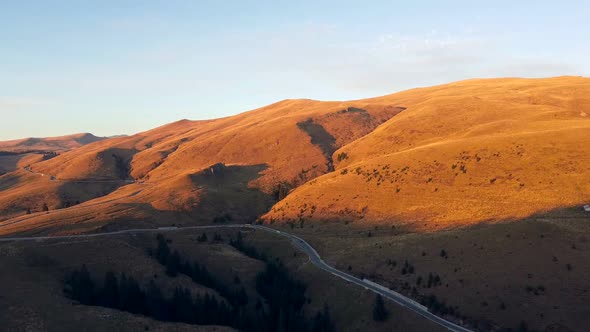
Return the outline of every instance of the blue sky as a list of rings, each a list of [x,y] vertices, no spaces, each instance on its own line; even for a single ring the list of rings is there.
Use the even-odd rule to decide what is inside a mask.
[[[0,0],[0,140],[33,136],[38,137],[88,132],[100,135],[131,134],[184,118],[205,119],[231,115],[287,98],[308,98],[324,100],[346,100],[387,94],[414,87],[431,85],[469,78],[506,76],[537,77],[564,75],[590,76],[590,43],[590,6],[582,1],[469,1],[249,1],[245,0],[205,1],[97,1],[18,1]]]

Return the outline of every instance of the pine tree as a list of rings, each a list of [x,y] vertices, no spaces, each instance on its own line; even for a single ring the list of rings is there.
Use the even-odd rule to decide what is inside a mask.
[[[235,297],[235,301],[238,306],[245,306],[248,302],[248,297],[244,287],[242,286],[240,290],[236,293]]]
[[[80,303],[88,305],[94,304],[95,297],[94,294],[94,284],[87,269],[86,265],[83,265],[78,275],[78,289],[79,299]]]
[[[127,277],[125,273],[121,273],[120,275],[119,282],[119,295],[117,308],[124,311],[129,311],[129,295],[128,293],[129,289],[127,285]]]
[[[127,279],[127,291],[126,293],[128,297],[127,299],[128,307],[128,311],[133,313],[140,314],[145,313],[145,295],[141,289],[138,282],[132,276]]]
[[[181,261],[180,254],[176,251],[174,251],[172,255],[170,255],[166,262],[166,272],[169,276],[174,277],[178,275],[179,269],[181,265]]]
[[[103,287],[101,291],[100,298],[100,304],[106,307],[112,308],[116,308],[119,301],[118,299],[119,295],[119,286],[117,278],[113,271],[108,271],[105,275]]]
[[[170,249],[164,238],[162,234],[158,234],[157,237],[158,242],[158,246],[156,252],[156,258],[160,264],[166,264],[168,258],[170,254]]]
[[[322,312],[318,312],[315,317],[312,325],[311,332],[334,332],[334,327],[330,317],[329,309],[326,303]]]
[[[65,277],[65,286],[64,291],[70,298],[78,301],[83,304],[87,305],[91,305],[95,304],[96,298],[94,284],[87,269],[84,264],[79,271],[75,270]]]
[[[188,323],[196,323],[196,317],[193,312],[194,306],[193,300],[191,295],[187,288],[176,288],[172,300],[172,306],[174,315],[176,320]]]
[[[167,304],[165,300],[159,287],[155,284],[154,280],[151,280],[147,287],[146,296],[146,310],[149,316],[154,317],[155,319],[164,321],[168,319]]]
[[[201,242],[206,242],[208,239],[206,233],[202,233],[202,235],[197,238],[197,241],[203,243]]]
[[[388,313],[385,307],[384,302],[382,296],[378,294],[375,299],[375,301],[373,309],[373,319],[376,321],[381,322],[387,320],[388,316]]]

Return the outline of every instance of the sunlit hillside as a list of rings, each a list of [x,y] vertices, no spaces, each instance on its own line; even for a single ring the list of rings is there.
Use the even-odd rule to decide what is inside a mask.
[[[383,97],[365,100],[366,103],[379,103],[403,106],[406,110],[367,135],[335,151],[336,170],[302,186],[276,205],[264,218],[268,221],[333,219],[394,224],[408,224],[423,229],[427,229],[519,218],[543,211],[590,202],[590,155],[587,148],[590,144],[590,79],[578,77],[560,77],[548,79],[504,79],[470,80],[435,87],[411,90]]]

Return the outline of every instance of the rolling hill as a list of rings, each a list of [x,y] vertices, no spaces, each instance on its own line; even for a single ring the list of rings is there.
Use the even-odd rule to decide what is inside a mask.
[[[87,144],[105,139],[104,137],[97,137],[88,133],[65,136],[44,138],[30,138],[0,142],[0,175],[4,174],[37,162],[53,157],[57,154],[77,148]]]
[[[280,202],[265,216],[266,220],[344,220],[374,223],[403,224],[420,229],[433,229],[467,225],[480,222],[516,219],[544,211],[579,205],[590,201],[590,155],[587,150],[590,143],[590,79],[574,77],[560,77],[549,79],[498,79],[465,81],[429,88],[413,90],[364,101],[368,103],[390,103],[407,107],[405,111],[367,135],[337,150],[334,155],[343,156],[333,172],[306,183]]]
[[[173,221],[186,223],[209,222],[215,219],[251,221],[269,209],[276,200],[285,196],[293,187],[333,170],[332,154],[337,149],[365,135],[404,110],[391,104],[352,102],[321,102],[309,100],[286,100],[263,108],[222,119],[203,121],[184,120],[129,137],[114,138],[98,142],[61,154],[57,157],[31,165],[31,173],[21,169],[0,177],[0,208],[4,219],[21,218],[5,222],[4,232],[17,228],[57,227],[53,220],[58,217],[60,224],[86,222],[98,226],[118,218],[165,224]],[[51,210],[61,210],[48,214],[42,212],[44,203]],[[59,209],[69,205],[75,197],[75,206],[70,209]],[[33,214],[26,214],[28,208]]]
[[[51,198],[51,193],[59,191],[54,183],[40,182],[28,172],[17,172],[18,175],[3,175],[23,169],[32,165],[55,157],[61,153],[75,149],[87,144],[107,139],[103,137],[97,137],[88,133],[65,136],[44,138],[31,138],[0,142],[0,186],[0,190],[11,189],[4,193],[3,200],[10,203],[4,206],[0,219],[20,214],[23,210],[28,213],[36,209],[43,209],[44,204],[54,204],[60,207],[68,206],[87,196],[85,190],[72,192],[70,197],[63,197],[63,202]]]
[[[519,218],[543,211],[590,202],[590,162],[586,148],[590,142],[590,78],[558,77],[546,79],[497,79],[469,80],[440,86],[410,90],[382,97],[344,102],[337,101],[287,100],[231,117],[202,121],[184,120],[131,136],[114,138],[92,143],[31,165],[32,174],[22,169],[0,176],[0,233],[86,231],[100,227],[117,228],[141,225],[157,225],[252,221],[264,213],[263,221],[301,223],[322,220],[343,220],[367,223],[403,224],[415,229],[429,230]],[[50,212],[41,211],[46,203]]]

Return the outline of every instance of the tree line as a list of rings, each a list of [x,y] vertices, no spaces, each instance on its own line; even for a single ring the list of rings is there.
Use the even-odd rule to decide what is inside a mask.
[[[64,292],[66,296],[83,304],[106,307],[151,317],[157,320],[203,325],[217,325],[230,326],[242,331],[333,332],[334,328],[327,305],[312,317],[307,317],[304,313],[303,307],[308,300],[305,296],[306,285],[291,277],[280,261],[266,261],[265,269],[257,275],[255,288],[258,296],[255,302],[249,301],[246,291],[243,285],[235,289],[224,284],[203,265],[187,260],[176,250],[171,249],[166,239],[159,233],[156,248],[148,249],[148,254],[165,267],[166,274],[173,278],[181,274],[188,276],[193,282],[216,291],[222,299],[211,295],[193,295],[187,288],[175,288],[173,294],[167,297],[153,278],[143,288],[136,279],[123,273],[108,271],[102,279],[92,276],[85,265],[67,274],[64,280]],[[254,256],[267,258],[253,247],[245,244],[239,232],[238,238],[231,240],[233,246],[245,250]],[[235,277],[233,282],[240,285],[239,277]]]
[[[305,316],[303,311],[303,307],[307,300],[305,296],[306,286],[301,282],[290,277],[288,272],[280,262],[268,262],[266,266],[265,270],[258,275],[256,279],[256,290],[266,301],[267,305],[264,311],[263,316],[266,323],[264,331],[280,331],[291,332],[304,331],[323,332],[335,331],[330,317],[328,307],[324,305],[324,310],[317,313],[312,321],[308,321]]]
[[[65,278],[64,292],[69,298],[78,301],[82,304],[106,307],[137,314],[148,316],[161,321],[182,322],[191,324],[208,325],[221,325],[238,327],[239,322],[235,321],[232,310],[224,301],[220,301],[208,294],[204,296],[193,296],[188,289],[177,287],[174,291],[172,296],[168,297],[164,296],[160,287],[152,279],[146,287],[141,287],[138,281],[131,276],[121,273],[117,276],[113,271],[108,271],[102,280],[97,281],[92,277],[84,264],[80,269],[72,271]]]
[[[248,302],[248,298],[245,290],[243,286],[237,290],[232,290],[221,282],[210,273],[206,267],[195,261],[191,263],[187,260],[183,258],[177,250],[172,251],[163,235],[158,234],[156,238],[158,243],[156,249],[148,251],[149,255],[153,257],[162,265],[166,268],[166,274],[171,277],[175,277],[180,274],[186,275],[194,282],[214,290],[218,292],[223,297],[228,300],[230,304],[235,307],[245,306]]]

